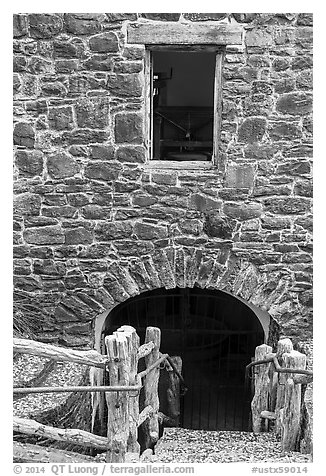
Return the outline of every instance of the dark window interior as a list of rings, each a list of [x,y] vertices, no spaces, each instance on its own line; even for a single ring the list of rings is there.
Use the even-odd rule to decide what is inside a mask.
[[[198,161],[211,161],[213,152],[214,90],[215,53],[191,52],[162,52],[154,51],[152,56],[153,76],[153,130],[152,134],[153,142],[153,158],[157,160]]]

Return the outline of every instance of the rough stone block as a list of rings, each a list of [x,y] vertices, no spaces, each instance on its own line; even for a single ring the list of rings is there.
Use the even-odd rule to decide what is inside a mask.
[[[28,16],[30,37],[34,38],[43,39],[47,39],[51,38],[55,36],[61,32],[63,27],[63,22],[62,18],[57,15],[53,14],[29,14]]]
[[[118,40],[117,36],[115,32],[110,31],[96,35],[89,38],[89,46],[91,51],[98,53],[113,53],[118,52],[119,46]]]
[[[152,182],[165,185],[170,185],[175,186],[177,182],[177,174],[174,172],[152,172],[151,177]]]
[[[109,123],[109,117],[110,113],[109,106],[109,101],[108,97],[101,97],[97,98],[82,98],[77,101],[75,105],[75,108],[78,126],[82,128],[88,128],[103,129],[107,127]]]
[[[136,73],[130,74],[109,74],[107,85],[107,89],[110,91],[111,95],[119,97],[138,97],[142,95],[143,86],[140,75]]]
[[[167,21],[178,21],[180,16],[180,13],[142,13],[141,16],[150,20]]]
[[[168,235],[166,226],[160,226],[155,224],[142,222],[137,222],[134,227],[134,232],[138,239],[148,240],[157,239],[162,239],[167,237]]]
[[[26,57],[25,57],[21,55],[15,55],[13,58],[13,71],[17,73],[26,72],[28,69],[28,63]]]
[[[300,176],[306,174],[310,174],[311,169],[309,160],[292,159],[294,160],[287,160],[277,166],[276,171],[279,174],[294,175],[294,176],[298,175]]]
[[[96,180],[108,181],[112,181],[117,179],[121,170],[121,165],[116,163],[110,162],[110,163],[94,161],[88,164],[85,169],[85,177]]]
[[[288,93],[280,96],[276,103],[276,109],[282,113],[286,114],[295,115],[304,115],[312,111],[312,96],[302,92],[291,92],[293,93]]]
[[[31,261],[27,259],[14,259],[13,262],[13,274],[16,275],[27,275],[31,274]]]
[[[90,71],[112,71],[113,65],[113,59],[105,54],[106,55],[100,54],[95,54],[97,55],[93,55],[85,61],[83,63],[84,68]]]
[[[226,18],[229,15],[226,13],[184,13],[183,15],[185,19],[192,21],[218,21]]]
[[[15,14],[13,16],[13,34],[14,38],[19,38],[28,34],[28,28],[27,15]]]
[[[238,165],[230,165],[226,171],[226,178],[225,183],[226,187],[235,188],[252,188],[254,183],[254,166]]]
[[[66,13],[64,16],[64,20],[67,31],[75,35],[90,35],[95,34],[101,31],[101,25],[100,21],[103,15],[99,14],[86,14],[88,13],[78,14]]]
[[[20,174],[24,175],[31,176],[41,175],[43,170],[43,156],[42,152],[37,150],[33,151],[24,151],[20,150],[16,152],[15,159],[16,166],[18,167]]]
[[[56,73],[61,74],[70,74],[76,71],[78,71],[79,67],[79,63],[77,59],[62,59],[64,60],[59,60],[55,61],[55,69]]]
[[[221,207],[222,202],[219,200],[214,200],[206,196],[197,193],[191,195],[189,201],[189,208],[197,210],[203,212],[201,211],[206,211],[215,209],[219,210]]]
[[[44,275],[57,276],[61,276],[65,275],[65,272],[66,266],[64,263],[60,262],[55,262],[54,260],[50,259],[45,259],[41,260],[39,259],[35,259],[37,260],[33,260],[33,269],[35,274]]]
[[[71,177],[75,175],[75,174],[79,172],[79,167],[77,163],[74,159],[64,152],[60,152],[49,156],[47,160],[47,168],[49,173],[52,177],[57,179],[62,178]]]
[[[41,87],[43,95],[48,96],[64,96],[67,94],[67,90],[66,86],[62,83],[58,81],[55,81],[49,80],[46,78],[44,76],[41,85]]]
[[[114,147],[110,145],[92,145],[91,148],[90,155],[92,159],[106,161],[110,161],[114,159]]]
[[[247,220],[260,217],[262,213],[262,205],[259,203],[225,203],[223,206],[223,212],[228,216],[240,220]]]
[[[253,13],[232,13],[232,15],[238,23],[250,23],[256,18],[257,14]]]
[[[141,144],[144,138],[143,135],[143,119],[142,114],[136,113],[118,113],[115,117],[115,137],[116,143],[137,143]]]
[[[42,289],[42,283],[40,278],[35,276],[14,276],[13,282],[15,290],[16,289],[21,289],[25,292],[37,292]]]
[[[74,128],[74,123],[72,110],[72,106],[65,106],[63,107],[51,107],[49,110],[48,119],[50,128],[57,130],[69,130]]]
[[[39,227],[51,225],[54,225],[58,223],[58,220],[55,219],[50,217],[40,216],[29,216],[24,219],[24,224],[25,228],[36,227],[40,226]],[[42,257],[49,257],[47,256],[43,256],[42,254]]]
[[[312,47],[313,41],[313,28],[308,26],[304,27],[296,28],[295,33],[295,41],[296,45],[309,49]]]
[[[98,241],[107,241],[124,238],[130,238],[132,231],[132,225],[127,221],[116,221],[114,222],[98,223],[95,228],[95,236]]]
[[[274,122],[270,122],[270,128],[269,133],[271,138],[275,140],[284,140],[288,139],[289,140],[302,137],[302,132],[299,123],[280,120]]]
[[[219,212],[212,210],[213,211],[206,212],[205,215],[204,232],[210,237],[216,237],[222,239],[231,239],[235,228],[235,220],[230,220],[226,218],[221,216]]]
[[[125,146],[127,147],[119,147],[116,152],[116,158],[119,162],[124,163],[144,163],[146,159],[146,151],[144,147],[140,146],[129,147]]]
[[[258,94],[267,95],[271,95],[273,92],[273,87],[270,82],[261,80],[257,80],[252,82],[252,93],[253,95]]]
[[[267,122],[265,118],[261,117],[249,117],[244,120],[241,125],[239,129],[238,139],[240,143],[241,142],[251,143],[258,142],[262,139],[264,135],[266,130]]]
[[[110,207],[104,207],[99,205],[93,204],[89,204],[85,206],[84,206],[81,211],[82,215],[85,219],[89,219],[93,220],[104,219],[108,220],[111,216],[112,210]]]
[[[133,21],[137,20],[138,16],[137,13],[106,13],[107,18],[109,22],[118,22],[126,20]]]
[[[311,180],[300,180],[295,184],[293,192],[296,195],[308,197],[313,197],[313,185]]]
[[[115,61],[114,66],[114,73],[126,74],[137,73],[141,72],[143,70],[143,66],[142,62],[138,61],[133,62],[125,61]]]
[[[19,75],[18,74],[14,74],[13,77],[13,94],[15,95],[19,93],[21,89],[22,83]]]
[[[295,88],[295,78],[291,75],[273,81],[275,90],[276,93],[281,94],[289,92],[292,92]]]
[[[60,244],[64,243],[65,239],[64,234],[60,225],[56,225],[52,226],[48,226],[33,228],[26,229],[23,234],[24,238],[27,243],[38,245],[51,244]]]
[[[108,132],[104,131],[88,129],[75,129],[75,130],[62,133],[62,140],[70,145],[75,144],[83,144],[88,145],[91,143],[100,143],[105,142],[108,138]]]
[[[312,70],[308,70],[310,71],[303,71],[298,74],[296,78],[296,84],[298,89],[305,90],[312,90],[313,88],[313,74]]]
[[[34,194],[28,193],[24,193],[14,196],[14,212],[20,215],[39,215],[40,211],[41,203],[41,196]]]
[[[84,227],[81,226],[79,227],[68,230],[65,230],[65,244],[68,245],[72,245],[87,244],[92,243],[93,239],[93,235],[91,231],[90,231]]]
[[[267,48],[273,45],[273,31],[271,27],[265,28],[253,28],[252,30],[248,30],[245,35],[245,43],[247,47],[263,48]]]
[[[65,206],[59,206],[43,207],[42,209],[42,213],[46,216],[50,217],[65,218],[72,218],[75,216],[77,211],[76,208],[72,207],[68,205],[63,205]]]
[[[261,144],[248,144],[244,149],[244,153],[246,158],[258,160],[269,160],[273,158],[277,151],[277,148],[273,145],[267,144],[269,145]]]
[[[20,122],[15,125],[13,135],[14,140],[14,144],[17,145],[29,148],[34,148],[35,138],[35,132],[33,127],[30,123]]]
[[[83,57],[84,53],[84,45],[79,40],[75,41],[63,39],[58,39],[53,42],[53,56],[56,60],[56,58],[64,58],[71,59]]]
[[[313,14],[311,13],[299,13],[298,16],[297,21],[297,25],[304,26],[312,26],[313,24]]]
[[[287,70],[290,66],[290,59],[281,57],[282,58],[275,58],[272,64],[273,69],[278,72]]]
[[[285,198],[274,198],[265,200],[264,205],[266,211],[277,214],[283,214],[288,215],[297,214],[301,214],[305,213],[309,211],[311,207],[311,202],[308,198],[298,197],[289,197]]]
[[[296,71],[299,70],[311,69],[313,66],[313,59],[312,55],[305,54],[303,55],[297,55],[293,57],[292,62],[292,70]]]

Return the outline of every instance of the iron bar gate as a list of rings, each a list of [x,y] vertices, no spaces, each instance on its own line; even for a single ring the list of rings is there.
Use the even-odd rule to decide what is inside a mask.
[[[175,288],[171,290],[157,290],[145,293],[130,299],[118,306],[110,313],[104,331],[105,335],[112,333],[119,325],[128,324],[136,328],[140,338],[144,338],[146,326],[155,326],[160,328],[162,334],[161,351],[170,355],[179,355],[182,359],[182,371],[188,390],[181,400],[181,426],[187,428],[213,430],[248,430],[250,423],[250,402],[252,396],[249,389],[245,384],[245,367],[254,355],[255,347],[264,341],[264,334],[259,321],[251,309],[234,297],[220,291],[204,290],[198,288],[188,289]]]

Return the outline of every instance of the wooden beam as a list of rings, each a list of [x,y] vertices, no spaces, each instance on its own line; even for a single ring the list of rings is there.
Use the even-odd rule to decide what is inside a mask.
[[[27,339],[13,338],[13,348],[14,352],[25,354],[33,355],[62,362],[73,362],[85,365],[104,368],[108,358],[94,350],[83,351],[79,350],[74,350]]]
[[[270,384],[269,375],[268,375],[270,363],[266,363],[256,367],[254,383],[255,387],[255,393],[253,399],[251,403],[252,415],[252,424],[254,433],[260,433],[262,430],[262,424],[261,413],[263,410],[268,408],[269,384]],[[272,351],[272,347],[265,344],[256,347],[255,354],[255,360],[261,360],[265,359],[267,354]]]
[[[138,360],[146,356],[151,353],[154,347],[154,343],[152,342],[148,342],[150,343],[146,343],[140,346],[138,350]]]
[[[123,333],[127,340],[128,352],[127,356],[129,372],[129,385],[137,385],[138,357],[138,353],[140,341],[139,337],[133,327],[125,325],[118,329],[118,333]],[[128,404],[129,406],[129,434],[127,442],[127,454],[140,455],[140,446],[138,442],[138,430],[139,408],[139,391],[134,394],[129,396]]]
[[[154,411],[153,415],[148,418],[145,423],[145,439],[146,441],[145,446],[152,449],[157,442],[159,437],[159,425],[157,412],[159,411],[159,406],[158,385],[160,373],[159,367],[156,367],[146,375],[144,384],[145,406],[151,406]],[[155,327],[146,327],[145,343],[152,342],[154,343],[154,347],[151,353],[145,357],[145,364],[147,369],[159,359],[159,351],[161,339],[161,332],[159,328]]]
[[[284,406],[280,412],[280,418],[282,430],[282,438],[281,443],[282,451],[297,451],[301,429],[301,384],[295,384],[293,380],[293,374],[286,374],[286,380],[284,399]],[[293,350],[291,352],[283,354],[284,366],[288,368],[302,369],[306,369],[306,355],[297,351]]]
[[[242,44],[242,34],[243,30],[241,26],[225,24],[214,25],[205,23],[179,23],[166,22],[162,23],[132,23],[127,26],[127,42],[131,44],[160,45],[199,45],[197,44],[206,45],[237,45]]]
[[[79,445],[86,448],[95,448],[101,450],[106,451],[107,447],[107,438],[102,437],[79,429],[63,429],[45,425],[33,420],[24,418],[14,417],[13,420],[13,429],[17,432],[28,435],[39,435],[54,440]]]
[[[13,445],[13,461],[17,463],[85,463],[98,462],[92,457],[69,451],[51,448],[48,448],[37,445],[14,442]]]
[[[113,463],[121,463],[125,462],[125,456],[127,452],[127,444],[130,430],[129,425],[129,410],[128,397],[125,391],[115,393],[107,393],[106,398],[108,410],[108,421],[107,425],[108,445],[107,449],[106,462]],[[110,386],[128,386],[129,382],[130,364],[128,353],[129,348],[127,338],[124,332],[114,332],[114,334],[106,337],[105,342],[108,357],[109,375]]]

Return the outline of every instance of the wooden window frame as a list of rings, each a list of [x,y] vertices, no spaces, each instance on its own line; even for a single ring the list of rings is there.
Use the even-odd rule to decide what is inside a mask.
[[[142,21],[134,23],[127,24],[127,43],[132,44],[137,44],[145,46],[145,63],[144,67],[145,79],[145,143],[147,150],[147,163],[152,167],[156,165],[161,168],[208,168],[215,166],[220,167],[220,140],[222,109],[222,76],[223,60],[226,46],[243,45],[243,27],[239,25],[222,23],[218,24],[207,23],[175,22],[151,22]],[[153,90],[152,51],[208,52],[214,52],[216,56],[215,66],[214,95],[213,146],[212,161],[203,162],[199,161],[185,161],[179,162],[167,160],[153,160],[153,153]]]
[[[219,150],[219,146],[222,114],[222,71],[224,52],[222,48],[218,47],[214,47],[206,45],[186,47],[187,46],[169,46],[151,45],[145,49],[145,143],[147,151],[147,162],[153,165],[159,165],[165,168],[181,168],[185,166],[196,168],[208,168],[212,165],[219,167],[220,163]],[[153,63],[152,54],[154,51],[175,52],[209,52],[215,54],[214,98],[213,107],[214,111],[213,128],[213,148],[211,161],[204,162],[196,161],[186,161],[178,162],[170,160],[155,160],[153,157]]]

